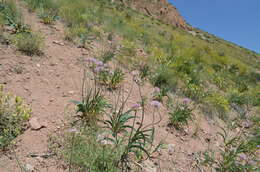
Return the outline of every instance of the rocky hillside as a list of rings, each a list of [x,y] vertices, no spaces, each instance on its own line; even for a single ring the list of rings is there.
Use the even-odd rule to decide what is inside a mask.
[[[186,22],[175,7],[166,0],[132,0],[128,1],[124,0],[113,0],[114,2],[119,1],[119,2],[129,6],[134,9],[147,15],[151,16],[164,22],[183,29],[187,30],[191,30],[192,27],[188,24]]]

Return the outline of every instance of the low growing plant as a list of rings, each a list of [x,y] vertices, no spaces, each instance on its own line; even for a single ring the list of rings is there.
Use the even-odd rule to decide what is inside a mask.
[[[109,107],[109,104],[107,102],[100,89],[88,89],[86,95],[85,94],[82,98],[82,101],[76,101],[74,100],[70,102],[73,102],[76,106],[77,104],[77,113],[81,113],[79,116],[82,121],[83,121],[84,125],[91,125],[96,124],[100,116],[105,110],[105,108]]]
[[[174,126],[177,129],[181,129],[183,126],[188,124],[188,120],[191,119],[192,113],[192,109],[190,107],[190,99],[186,98],[185,98],[182,103],[179,104],[175,107],[177,108],[171,107],[170,106],[171,111],[169,112],[170,120],[170,124]]]
[[[3,88],[4,87],[0,86],[0,150],[5,150],[10,144],[14,143],[13,140],[19,135],[23,133],[23,132],[26,128],[26,122],[29,118],[31,114],[31,109],[26,105],[25,104],[21,97],[11,95],[10,93],[5,93],[3,92]]]
[[[79,131],[70,131],[67,135],[66,140],[67,144],[65,145],[65,149],[62,155],[69,164],[69,171],[79,171],[112,172],[117,172],[118,170],[117,164],[120,159],[120,156],[122,152],[119,148],[115,149],[113,145],[108,143],[103,137],[102,130],[95,128],[88,127]]]
[[[234,136],[229,136],[229,134],[223,129],[222,128],[223,132],[222,133],[218,133],[222,138],[224,143],[221,148],[220,147],[217,151],[209,150],[203,153],[204,157],[202,158],[204,159],[202,163],[203,165],[212,167],[214,169],[218,172],[246,172],[244,171],[251,172],[257,171],[259,170],[259,166],[258,165],[256,151],[258,148],[259,141],[255,140],[255,139],[248,135],[244,135],[243,131],[242,131]],[[217,155],[219,155],[219,158],[217,158]]]
[[[19,33],[14,36],[14,41],[15,45],[19,51],[20,51],[30,56],[35,55],[40,55],[42,54],[42,50],[41,50],[43,46],[43,39],[39,34],[35,33]]]

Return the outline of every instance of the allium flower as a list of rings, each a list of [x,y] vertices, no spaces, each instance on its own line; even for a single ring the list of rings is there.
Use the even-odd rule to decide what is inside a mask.
[[[260,145],[257,145],[257,148],[260,148]]]
[[[247,160],[249,158],[244,154],[240,154],[239,156],[240,160]]]
[[[151,106],[152,106],[156,108],[158,108],[162,105],[161,104],[159,101],[153,100],[152,102],[151,100],[151,104],[150,102]]]
[[[252,122],[248,121],[244,121],[243,123],[242,121],[242,126],[245,128],[250,128],[252,126]]]
[[[95,73],[99,73],[100,71],[104,70],[104,67],[102,66],[97,66],[94,70]]]
[[[97,60],[94,58],[87,58],[86,61],[89,62],[93,62],[93,63]]]
[[[103,66],[105,64],[101,61],[97,60],[95,63],[96,66]]]
[[[183,104],[187,104],[186,105],[190,103],[192,101],[188,98],[184,98],[183,100]]]
[[[160,93],[160,88],[156,87],[155,88],[154,92],[156,93]]]
[[[137,103],[136,103],[132,105],[132,109],[135,109],[136,110],[141,107],[141,105]]]

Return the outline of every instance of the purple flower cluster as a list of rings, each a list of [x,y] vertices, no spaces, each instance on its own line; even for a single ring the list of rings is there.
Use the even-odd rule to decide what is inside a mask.
[[[95,64],[97,66],[102,66],[105,64],[103,62],[97,59],[93,58],[87,58],[86,61],[90,63]]]
[[[192,101],[188,98],[184,98],[183,100],[183,104],[187,105],[188,104]]]
[[[132,109],[136,110],[141,107],[141,105],[137,103],[136,103],[132,105]]]
[[[155,100],[151,101],[150,105],[156,108],[159,108],[161,105],[162,104],[158,101]]]
[[[92,66],[91,66],[93,69],[94,73],[99,73],[99,72],[108,70],[108,65],[97,59],[93,58],[87,58],[87,59],[86,61],[90,63],[91,63]]]

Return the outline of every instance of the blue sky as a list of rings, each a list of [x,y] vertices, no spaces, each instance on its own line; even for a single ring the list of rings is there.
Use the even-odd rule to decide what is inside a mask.
[[[173,5],[177,7],[180,13],[185,19],[186,21],[194,27],[198,28],[215,35],[224,39],[235,43],[249,49],[253,50],[258,53],[260,53],[260,0],[168,0],[173,3]]]

